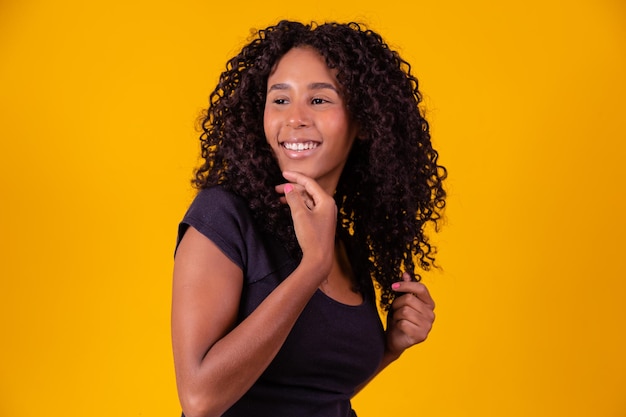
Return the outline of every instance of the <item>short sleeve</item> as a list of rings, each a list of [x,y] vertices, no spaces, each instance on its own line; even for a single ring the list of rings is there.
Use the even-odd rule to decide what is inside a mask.
[[[244,201],[240,198],[218,186],[201,190],[191,204],[178,227],[177,247],[190,225],[217,245],[220,250],[239,267],[245,270],[248,256],[246,244],[246,239],[252,231],[253,225],[249,211]]]

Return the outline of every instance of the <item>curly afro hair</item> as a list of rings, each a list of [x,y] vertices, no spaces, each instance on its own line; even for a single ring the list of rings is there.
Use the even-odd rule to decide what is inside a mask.
[[[263,122],[268,76],[279,59],[294,47],[310,46],[321,54],[329,67],[336,70],[337,79],[345,94],[348,111],[359,127],[359,135],[350,153],[335,194],[338,210],[338,235],[344,242],[356,277],[358,290],[371,295],[372,280],[379,285],[381,307],[387,311],[395,296],[391,286],[405,270],[419,280],[421,276],[414,270],[416,265],[426,271],[433,265],[435,251],[424,232],[427,223],[432,222],[437,230],[445,204],[445,194],[442,184],[448,172],[437,163],[438,154],[431,145],[429,126],[419,107],[422,98],[409,64],[387,45],[379,34],[357,23],[306,24],[282,20],[276,25],[258,31],[238,55],[229,60],[209,101],[209,106],[201,121],[201,149],[204,162],[195,172],[193,183],[198,189],[219,185],[246,199],[260,227],[278,238],[297,260],[301,256],[288,207],[279,202],[274,186],[285,181],[264,135]]]

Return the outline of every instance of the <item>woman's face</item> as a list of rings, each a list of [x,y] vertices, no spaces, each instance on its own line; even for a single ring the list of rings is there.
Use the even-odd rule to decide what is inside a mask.
[[[335,76],[336,72],[328,68],[322,56],[310,47],[297,47],[292,49],[281,58],[268,79],[268,87],[264,115],[264,128],[267,141],[272,148],[281,170],[297,171],[313,178],[330,194],[334,193],[340,176],[357,133],[357,128],[347,111],[343,95]]]

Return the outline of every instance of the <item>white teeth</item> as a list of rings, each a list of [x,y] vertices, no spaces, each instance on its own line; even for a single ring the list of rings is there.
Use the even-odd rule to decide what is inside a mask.
[[[314,142],[298,143],[294,143],[284,142],[283,145],[286,149],[296,151],[302,151],[316,148],[318,145],[318,143]]]

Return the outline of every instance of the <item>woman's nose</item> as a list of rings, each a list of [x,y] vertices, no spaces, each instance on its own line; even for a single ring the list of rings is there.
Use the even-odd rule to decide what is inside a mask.
[[[298,104],[293,104],[288,115],[287,123],[289,127],[296,128],[305,127],[310,125],[311,121],[309,110],[304,105]]]

